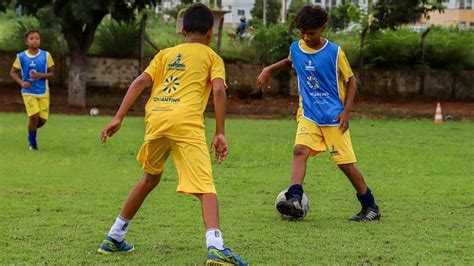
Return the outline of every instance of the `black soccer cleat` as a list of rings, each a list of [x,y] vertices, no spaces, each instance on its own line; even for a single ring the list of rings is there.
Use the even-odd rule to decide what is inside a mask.
[[[381,213],[379,208],[377,206],[376,208],[370,207],[363,207],[360,212],[356,215],[348,219],[351,221],[361,222],[362,221],[368,221],[379,220],[381,216]]]
[[[295,219],[298,219],[303,217],[304,216],[304,212],[302,207],[301,200],[294,196],[287,193],[286,192],[285,195],[287,200],[278,202],[278,203],[276,207],[278,211],[279,212],[284,215],[290,216]]]
[[[28,149],[31,151],[37,151],[38,149],[37,145],[29,145]]]

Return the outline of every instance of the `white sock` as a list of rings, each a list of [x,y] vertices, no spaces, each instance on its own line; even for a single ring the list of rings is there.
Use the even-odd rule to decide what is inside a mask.
[[[221,231],[219,229],[211,228],[206,231],[206,243],[208,248],[212,246],[220,250],[223,250],[224,248],[224,240],[223,240]]]
[[[115,221],[109,232],[108,236],[119,242],[122,242],[125,238],[125,236],[128,231],[128,226],[131,222],[131,220],[127,220],[123,218],[119,215]]]

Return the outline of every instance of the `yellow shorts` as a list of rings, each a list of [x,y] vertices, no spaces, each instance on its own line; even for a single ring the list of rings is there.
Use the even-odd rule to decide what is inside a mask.
[[[352,147],[349,130],[343,133],[339,126],[319,126],[315,123],[302,117],[299,122],[295,141],[295,145],[300,144],[309,147],[312,151],[310,156],[314,156],[320,152],[326,152],[326,145],[330,151],[331,157],[337,164],[344,164],[355,163],[356,161],[355,155]]]
[[[142,164],[142,168],[144,172],[155,175],[162,173],[167,159],[171,152],[178,175],[178,183],[177,192],[191,194],[197,194],[210,193],[217,194],[212,177],[212,170],[209,151],[205,142],[201,143],[192,143],[174,140],[163,137],[161,138],[144,142],[137,156],[137,160]]]
[[[30,116],[37,114],[42,118],[46,120],[48,119],[50,102],[49,95],[43,95],[39,96],[27,94],[22,94],[23,99],[27,114]]]

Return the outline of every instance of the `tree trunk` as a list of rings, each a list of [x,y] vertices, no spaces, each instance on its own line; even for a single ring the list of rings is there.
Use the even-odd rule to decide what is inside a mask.
[[[358,68],[360,73],[364,72],[363,71],[364,65],[365,47],[365,43],[366,35],[368,31],[368,26],[365,26],[361,32],[360,39],[360,51],[359,60],[359,64]]]
[[[71,54],[71,61],[68,76],[68,105],[82,107],[86,107],[86,87],[87,51],[76,51]]]

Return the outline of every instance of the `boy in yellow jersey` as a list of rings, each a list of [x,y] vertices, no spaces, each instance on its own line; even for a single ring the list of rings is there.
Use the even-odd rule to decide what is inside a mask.
[[[302,185],[306,171],[307,159],[329,148],[331,156],[338,166],[348,178],[357,192],[356,195],[362,206],[361,212],[349,219],[353,221],[371,221],[380,219],[380,211],[370,190],[367,186],[362,174],[355,165],[356,161],[351,142],[349,131],[349,116],[353,103],[356,87],[356,81],[344,52],[335,44],[321,37],[327,21],[327,13],[322,7],[309,5],[304,7],[299,11],[294,23],[301,33],[301,39],[291,44],[289,57],[265,68],[257,79],[258,86],[268,86],[269,75],[278,70],[293,67],[297,74],[300,99],[300,105],[297,115],[298,125],[294,147],[291,177],[291,185],[285,195],[287,200],[279,202],[277,208],[280,213],[298,218],[303,217],[303,210],[301,204],[303,189]]]
[[[37,129],[46,123],[49,113],[49,90],[48,79],[52,78],[54,74],[54,62],[49,52],[40,49],[40,34],[38,30],[29,30],[25,35],[25,43],[27,47],[25,51],[18,53],[10,72],[11,77],[22,87],[21,92],[29,119],[28,128],[29,135],[28,137],[30,150],[38,150],[37,139],[36,141]],[[21,71],[21,78],[19,74]]]
[[[207,265],[248,265],[225,247],[220,229],[217,198],[212,176],[212,171],[209,151],[206,144],[203,114],[212,88],[216,117],[216,131],[211,144],[211,152],[216,151],[215,160],[221,162],[227,158],[228,147],[224,132],[224,128],[226,97],[225,72],[223,60],[208,46],[211,39],[214,20],[212,12],[203,4],[195,3],[185,11],[182,32],[186,39],[186,43],[160,51],[141,75],[131,84],[113,121],[106,126],[102,133],[102,143],[119,130],[126,113],[146,87],[153,82],[151,95],[145,107],[145,139],[137,157],[145,174],[131,192],[120,214],[117,218],[108,235],[97,251],[106,254],[117,252],[128,252],[135,249],[124,241],[128,226],[148,194],[158,185],[167,159],[171,152],[178,174],[179,183],[176,191],[196,196],[201,202],[204,224],[207,230],[206,239],[208,250]]]

